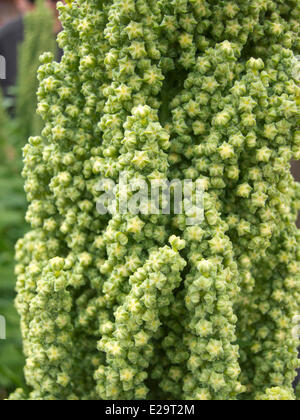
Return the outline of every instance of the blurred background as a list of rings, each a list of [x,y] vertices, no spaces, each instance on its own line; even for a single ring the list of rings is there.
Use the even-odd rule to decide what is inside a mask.
[[[23,235],[27,228],[25,221],[26,202],[23,190],[23,181],[21,177],[22,163],[22,148],[26,143],[29,136],[39,134],[41,129],[41,122],[36,113],[36,93],[38,85],[36,75],[39,64],[39,56],[46,51],[51,51],[60,60],[62,53],[56,46],[55,38],[60,29],[60,24],[57,18],[56,5],[56,0],[0,0],[0,54],[6,58],[7,76],[5,80],[0,80],[0,315],[5,316],[7,323],[7,340],[0,342],[0,399],[5,398],[12,390],[24,384],[22,368],[24,363],[22,354],[19,321],[14,305],[15,292],[14,259],[14,243]],[[292,172],[300,182],[300,163],[292,162]]]

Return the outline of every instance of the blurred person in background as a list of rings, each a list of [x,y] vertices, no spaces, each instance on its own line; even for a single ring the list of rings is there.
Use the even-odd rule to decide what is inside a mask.
[[[20,13],[17,7],[15,0],[0,0],[0,28],[6,24],[10,21],[17,18],[18,17]]]
[[[35,5],[35,0],[15,0],[14,2],[20,17],[0,28],[0,55],[4,57],[6,61],[6,79],[0,79],[0,86],[2,89],[4,96],[8,97],[11,96],[10,88],[15,86],[18,72],[18,45],[24,41],[24,15],[34,9]],[[55,36],[61,29],[61,25],[58,19],[58,12],[56,8],[56,4],[58,0],[45,0],[45,3],[52,9],[55,16],[55,23],[53,31]],[[61,58],[62,51],[59,51],[58,58]]]

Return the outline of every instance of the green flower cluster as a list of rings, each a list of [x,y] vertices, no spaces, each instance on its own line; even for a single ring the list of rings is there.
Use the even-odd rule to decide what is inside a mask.
[[[300,192],[289,171],[289,161],[300,157],[299,106],[300,90],[295,69],[295,56],[300,48],[300,2],[275,0],[226,1],[202,0],[78,0],[59,7],[64,28],[58,39],[64,54],[61,64],[53,62],[53,54],[44,54],[39,72],[40,85],[38,111],[46,123],[41,136],[31,137],[24,151],[25,190],[30,204],[26,218],[33,228],[17,245],[18,309],[22,319],[27,384],[33,389],[28,396],[19,390],[10,398],[38,400],[135,399],[157,398],[211,400],[261,399],[266,400],[293,399],[292,383],[298,366],[297,353],[298,340],[293,337],[293,320],[299,309],[299,236],[295,224]],[[139,215],[127,214],[100,215],[97,210],[99,180],[107,177],[116,182],[115,193],[124,196],[119,174],[125,172],[131,185],[165,179],[201,179],[204,187],[204,221],[198,226],[189,226],[187,214],[159,215],[144,211]]]
[[[291,401],[295,400],[295,396],[290,392],[284,389],[277,387],[276,388],[272,388],[267,390],[266,394],[261,396],[257,398],[257,400],[266,401]]]

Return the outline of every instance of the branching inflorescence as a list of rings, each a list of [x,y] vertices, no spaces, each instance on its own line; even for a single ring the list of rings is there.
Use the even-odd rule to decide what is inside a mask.
[[[39,72],[40,85],[38,111],[46,123],[41,136],[31,138],[24,150],[26,192],[30,203],[27,218],[33,228],[17,245],[18,309],[22,318],[27,383],[32,390],[28,397],[18,390],[11,398],[30,399],[137,399],[156,398],[214,400],[256,399],[277,400],[293,399],[292,383],[298,366],[297,355],[298,340],[293,336],[293,320],[299,309],[299,234],[295,225],[299,202],[299,188],[290,175],[289,161],[300,157],[299,104],[300,89],[295,71],[297,53],[299,49],[300,1],[244,0],[229,1],[201,0],[77,0],[71,4],[59,6],[64,29],[58,40],[65,53],[60,64],[54,62],[52,54],[44,54]],[[112,215],[99,215],[96,206],[100,193],[97,187],[101,178],[115,180],[117,194],[122,194],[119,177],[124,171],[132,185],[162,179],[201,179],[205,188],[203,223],[189,227],[186,215],[116,213]]]

